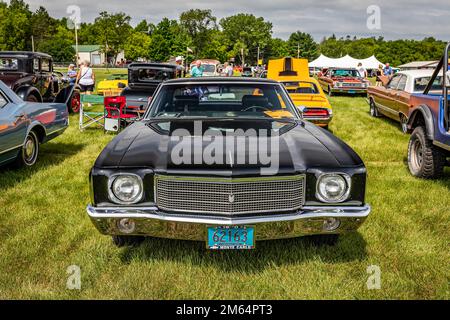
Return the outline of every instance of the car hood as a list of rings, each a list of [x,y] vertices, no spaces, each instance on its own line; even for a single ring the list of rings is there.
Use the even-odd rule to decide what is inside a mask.
[[[96,168],[150,168],[160,173],[197,173],[221,175],[247,175],[260,174],[261,168],[272,169],[277,165],[277,173],[286,174],[305,172],[307,168],[316,167],[334,168],[359,166],[363,164],[358,155],[347,145],[327,131],[307,122],[285,122],[274,120],[209,120],[201,122],[202,132],[208,129],[218,130],[224,134],[240,128],[245,131],[250,127],[259,132],[264,129],[275,129],[275,137],[274,141],[278,141],[278,152],[274,152],[271,164],[267,165],[257,164],[241,163],[237,160],[238,154],[246,154],[248,158],[260,154],[255,149],[248,146],[267,141],[259,136],[252,142],[233,154],[229,154],[230,150],[223,152],[223,163],[205,164],[201,156],[211,145],[210,141],[195,140],[194,136],[201,137],[201,135],[194,135],[194,121],[179,120],[169,121],[144,121],[133,124],[116,137],[102,152],[95,163]],[[200,156],[200,162],[196,162],[193,155],[190,162],[180,163],[173,155],[180,155],[180,142],[179,132],[175,134],[177,129],[184,130],[186,146],[190,146],[192,152]]]

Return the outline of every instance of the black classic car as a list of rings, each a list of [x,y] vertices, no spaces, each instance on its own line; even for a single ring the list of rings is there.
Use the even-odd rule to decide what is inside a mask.
[[[126,245],[140,241],[145,236],[204,241],[209,249],[250,249],[255,247],[255,241],[262,240],[309,236],[321,243],[334,244],[341,233],[356,230],[370,213],[370,206],[365,203],[366,168],[358,155],[347,145],[329,132],[303,120],[301,115],[290,99],[284,86],[273,80],[244,78],[192,78],[166,81],[159,86],[143,118],[123,131],[101,152],[90,173],[91,203],[87,208],[88,215],[101,233],[111,235],[116,245]]]
[[[149,98],[152,97],[158,85],[165,80],[173,79],[177,77],[177,65],[163,63],[133,62],[128,67],[128,86],[122,91],[121,96],[126,96],[127,106],[136,107],[143,110],[147,107]]]
[[[72,89],[73,85],[69,84],[69,81],[59,72],[53,71],[53,61],[51,56],[47,54],[38,52],[14,51],[2,51],[0,54],[0,79],[7,85],[21,98],[26,101],[35,102],[54,102],[59,93],[63,91],[72,95],[67,106],[70,112],[78,112],[80,107],[80,99],[79,92]]]

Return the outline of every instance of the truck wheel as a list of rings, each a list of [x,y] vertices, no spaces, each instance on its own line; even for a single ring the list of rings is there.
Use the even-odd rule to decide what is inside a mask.
[[[424,127],[417,127],[411,135],[408,147],[408,166],[412,175],[419,178],[428,179],[438,178],[443,174],[443,170],[446,160],[444,155],[437,147],[433,145],[431,140],[426,137],[426,132]]]
[[[30,131],[25,140],[25,142],[21,149],[17,158],[15,162],[16,167],[24,167],[22,166],[30,167],[35,164],[38,157],[39,149],[39,141],[37,136],[34,131]]]
[[[140,236],[129,236],[116,235],[112,236],[112,238],[113,243],[118,247],[131,246],[136,246],[143,242],[145,238],[146,237]]]
[[[333,246],[337,244],[339,237],[339,235],[337,234],[326,234],[322,235],[316,235],[307,237],[312,243],[314,245],[318,246],[322,246],[326,245],[327,246]]]
[[[373,99],[370,99],[370,115],[373,117],[378,117],[380,116],[377,108],[375,103]]]

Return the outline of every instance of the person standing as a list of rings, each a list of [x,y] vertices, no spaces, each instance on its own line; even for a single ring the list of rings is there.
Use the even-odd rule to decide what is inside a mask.
[[[75,70],[75,66],[74,64],[70,64],[68,68],[67,75],[67,76],[69,79],[69,83],[71,84],[75,84],[77,77],[77,71]]]
[[[202,77],[204,69],[203,70],[202,64],[200,60],[197,60],[194,67],[192,67],[191,72],[191,76],[194,77]]]
[[[381,76],[383,76],[383,65],[380,64],[377,70],[376,71],[376,86],[382,86],[383,82],[382,81]]]
[[[80,69],[78,73],[76,83],[78,83],[80,88],[80,92],[84,94],[90,95],[94,91],[95,81],[95,75],[92,68],[90,66],[90,62],[86,60],[86,61],[82,62]],[[90,106],[90,104],[87,105]]]
[[[383,69],[383,74],[384,76],[388,76],[389,77],[393,75],[393,70],[389,63],[386,63],[385,67]]]
[[[357,68],[357,69],[359,73],[361,78],[367,78],[367,70],[363,67],[361,62],[359,62]]]
[[[179,56],[178,55],[175,59],[175,63],[177,67],[176,69],[177,77],[184,77],[185,71],[185,69],[183,65],[183,57]]]

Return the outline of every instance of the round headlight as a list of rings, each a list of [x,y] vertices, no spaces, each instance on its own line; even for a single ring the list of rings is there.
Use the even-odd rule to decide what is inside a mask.
[[[142,199],[143,193],[143,188],[142,181],[140,177],[136,175],[119,175],[112,178],[112,182],[110,185],[110,198],[115,202],[123,204],[131,204],[136,203]]]
[[[317,186],[317,195],[318,199],[324,202],[332,202],[332,203],[345,201],[348,198],[350,190],[350,177],[338,174],[324,174],[318,179]]]

